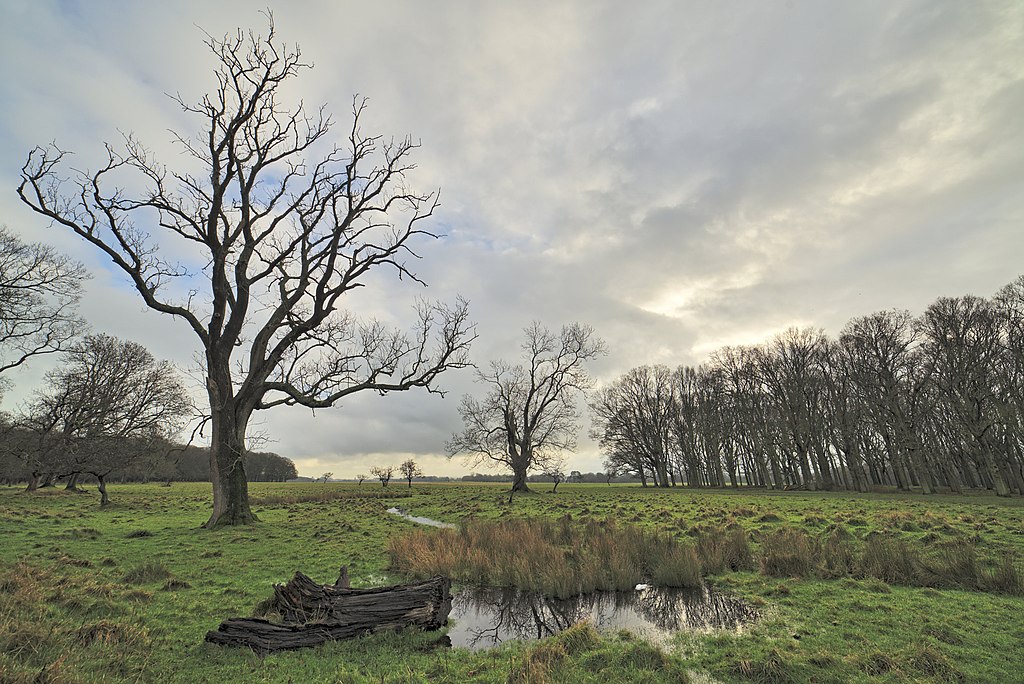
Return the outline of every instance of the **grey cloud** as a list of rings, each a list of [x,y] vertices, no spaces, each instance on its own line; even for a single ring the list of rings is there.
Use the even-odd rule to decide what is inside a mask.
[[[553,327],[572,319],[593,324],[612,352],[593,369],[604,380],[640,363],[698,363],[719,344],[753,341],[796,322],[836,331],[852,316],[894,306],[920,310],[939,294],[990,293],[1018,274],[1024,212],[1024,130],[1019,115],[1024,99],[1024,8],[1013,3],[899,2],[686,5],[652,2],[405,3],[294,3],[274,9],[280,35],[316,64],[292,92],[310,105],[328,101],[343,130],[352,94],[370,96],[367,130],[421,139],[415,187],[443,189],[435,227],[447,237],[422,243],[416,270],[430,285],[426,290],[383,273],[347,304],[359,313],[402,325],[416,296],[446,300],[468,295],[481,336],[472,353],[477,362],[517,356],[521,328],[535,318]],[[11,189],[27,148],[57,138],[88,165],[118,129],[136,131],[170,166],[182,162],[166,131],[195,125],[167,100],[166,91],[194,99],[208,87],[210,65],[196,24],[218,36],[239,24],[260,29],[263,19],[246,3],[64,3],[22,2],[0,32],[4,63],[24,65],[3,80],[0,185]],[[343,476],[375,458],[439,454],[446,436],[458,426],[457,397],[474,389],[470,372],[443,379],[451,394],[443,400],[418,394],[358,398],[314,417],[300,410],[268,411],[262,427],[280,453]],[[27,235],[45,237],[84,259],[97,273],[83,306],[97,328],[148,344],[158,354],[189,365],[195,347],[176,324],[145,311],[98,257],[61,232],[48,232],[8,193],[0,195],[4,222]],[[584,470],[599,466],[594,445],[584,440],[574,463]],[[34,379],[22,374],[17,389],[27,393]]]

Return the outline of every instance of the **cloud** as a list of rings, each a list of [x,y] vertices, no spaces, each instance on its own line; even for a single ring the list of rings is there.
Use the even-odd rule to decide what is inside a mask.
[[[939,294],[991,294],[1021,271],[1024,159],[1024,7],[1014,3],[900,2],[686,5],[674,2],[559,2],[453,3],[291,3],[274,9],[279,35],[315,64],[289,92],[309,105],[329,102],[343,130],[353,93],[369,96],[368,130],[420,140],[414,185],[443,192],[435,227],[446,237],[422,244],[416,270],[431,286],[426,290],[383,274],[349,303],[360,314],[407,322],[415,295],[452,301],[458,292],[470,298],[480,333],[473,359],[515,358],[522,328],[535,318],[555,328],[571,319],[589,323],[608,341],[611,353],[593,369],[605,381],[640,363],[697,364],[721,344],[754,343],[793,324],[821,326],[834,335],[850,317],[892,306],[920,311]],[[262,29],[264,19],[246,3],[25,2],[10,4],[0,38],[7,71],[0,85],[0,187],[13,188],[27,149],[54,139],[76,152],[76,164],[96,165],[104,141],[134,130],[168,166],[185,163],[167,131],[196,126],[165,94],[195,99],[209,88],[212,63],[198,26],[218,36],[240,25]],[[457,397],[474,389],[470,372],[443,379],[452,392],[444,401],[426,393],[356,398],[330,411],[283,410],[268,413],[260,429],[275,441],[271,447],[307,468],[347,476],[377,459],[396,463],[410,453],[443,470],[443,439],[458,426]],[[0,195],[4,223],[28,236],[51,241],[87,262],[95,274],[82,305],[97,330],[137,339],[160,356],[191,365],[196,346],[178,324],[146,310],[97,254],[59,230],[49,230],[8,192]],[[584,440],[569,467],[588,471],[601,466],[594,444]],[[19,374],[5,407],[30,390],[43,369]]]

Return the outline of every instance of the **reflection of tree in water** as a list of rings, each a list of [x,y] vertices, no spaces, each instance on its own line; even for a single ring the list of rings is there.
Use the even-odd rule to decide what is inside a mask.
[[[681,590],[650,588],[629,596],[629,601],[633,608],[648,621],[663,631],[723,629],[737,629],[757,618],[759,613],[750,605],[736,598],[704,588],[690,590]]]
[[[537,639],[556,634],[585,619],[590,619],[599,626],[634,627],[646,623],[665,634],[680,630],[735,629],[757,618],[756,610],[739,600],[707,589],[688,590],[649,588],[639,592],[599,592],[568,599],[554,599],[512,589],[467,589],[454,596],[452,615],[461,630],[466,632],[466,646],[477,648],[493,645],[509,639]]]
[[[538,639],[553,635],[568,628],[587,617],[589,612],[583,603],[575,599],[560,600],[511,589],[467,589],[453,597],[452,617],[465,626],[469,636],[467,646],[474,647],[496,644],[509,639]]]

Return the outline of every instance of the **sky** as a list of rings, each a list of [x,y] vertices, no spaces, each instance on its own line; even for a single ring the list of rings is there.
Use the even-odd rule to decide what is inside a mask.
[[[172,93],[194,102],[212,87],[215,61],[202,40],[241,28],[265,29],[268,5],[281,41],[298,45],[313,67],[293,82],[286,93],[308,105],[328,104],[344,137],[353,96],[367,97],[366,130],[421,142],[410,184],[442,193],[431,228],[445,237],[421,244],[415,270],[429,288],[382,276],[348,305],[360,316],[410,321],[415,298],[468,299],[479,336],[470,353],[476,364],[518,357],[523,328],[535,320],[554,329],[575,320],[592,326],[610,351],[590,367],[597,384],[644,364],[697,365],[722,345],[760,343],[791,326],[815,326],[835,336],[852,317],[894,307],[921,313],[937,296],[990,295],[1024,271],[1024,3],[942,0],[707,2],[637,0],[289,2],[87,0],[0,0],[0,223],[29,240],[48,242],[85,263],[92,273],[81,303],[93,330],[133,340],[179,365],[196,390],[197,339],[177,321],[148,310],[119,274],[85,243],[33,214],[15,195],[20,168],[32,146],[53,142],[75,153],[75,167],[96,168],[106,142],[131,131],[169,167],[183,159],[170,132],[195,133],[201,127],[170,99]],[[444,442],[459,427],[458,398],[485,391],[465,369],[441,377],[444,398],[421,392],[355,396],[328,410],[282,408],[260,413],[254,425],[268,449],[295,460],[301,475],[346,477],[414,457],[427,474],[456,475],[470,471],[463,458],[445,459]],[[14,410],[41,382],[50,360],[13,373],[1,409]],[[600,471],[602,461],[584,410],[578,451],[567,456],[566,470]]]

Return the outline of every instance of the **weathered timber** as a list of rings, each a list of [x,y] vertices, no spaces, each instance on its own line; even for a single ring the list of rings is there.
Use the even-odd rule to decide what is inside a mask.
[[[369,589],[351,589],[340,586],[341,580],[335,585],[320,585],[301,573],[297,573],[288,584],[274,586],[275,596],[268,609],[281,614],[282,624],[258,618],[232,618],[223,622],[218,629],[207,633],[206,641],[222,645],[241,646],[263,653],[314,646],[333,640],[352,638],[367,633],[406,627],[418,627],[425,630],[435,630],[445,624],[451,608],[450,579],[439,577],[416,583]]]

